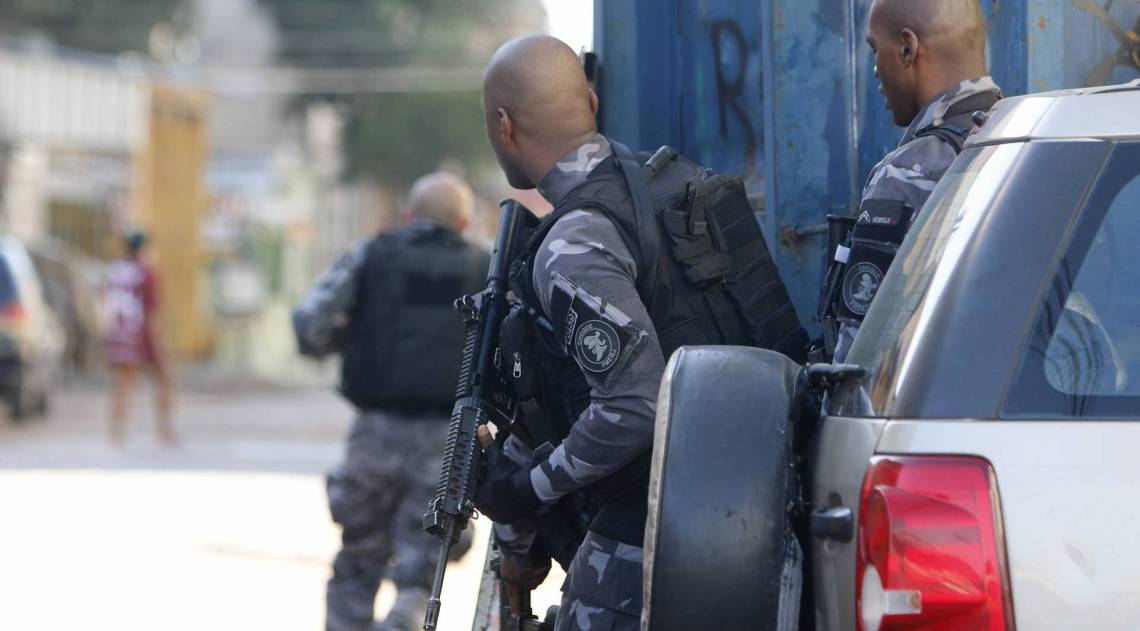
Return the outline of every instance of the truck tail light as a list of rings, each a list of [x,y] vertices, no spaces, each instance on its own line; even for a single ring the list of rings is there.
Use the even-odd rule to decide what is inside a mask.
[[[12,325],[18,325],[23,324],[26,320],[27,314],[20,302],[16,300],[12,300],[0,309],[0,320]]]
[[[857,558],[857,615],[862,631],[884,631],[906,629],[946,631],[1013,630],[1013,611],[1006,565],[998,493],[993,469],[986,460],[974,457],[940,456],[884,456],[873,458],[864,479],[860,509]]]

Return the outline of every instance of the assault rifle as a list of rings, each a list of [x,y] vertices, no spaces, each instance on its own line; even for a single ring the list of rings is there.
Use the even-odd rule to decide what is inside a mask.
[[[500,203],[501,214],[485,290],[474,296],[465,296],[456,301],[456,308],[463,316],[466,333],[455,403],[451,417],[439,484],[424,519],[424,529],[440,538],[441,542],[434,579],[423,628],[427,631],[435,631],[441,606],[440,596],[450,548],[456,543],[474,513],[474,494],[482,458],[482,450],[477,440],[477,429],[489,421],[501,429],[509,428],[517,417],[518,406],[509,387],[501,379],[498,369],[501,359],[498,340],[500,325],[508,313],[508,279],[513,251],[524,245],[537,220],[529,210],[514,200],[506,199]]]

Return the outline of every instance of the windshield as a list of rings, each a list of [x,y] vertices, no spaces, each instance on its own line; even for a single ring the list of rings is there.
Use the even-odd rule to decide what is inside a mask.
[[[847,359],[868,369],[867,385],[874,409],[882,409],[895,394],[886,388],[900,389],[905,384],[913,350],[911,340],[923,329],[941,301],[946,284],[955,269],[957,259],[978,227],[1015,162],[1024,144],[1018,143],[969,149],[954,163],[935,189],[908,235],[869,311]]]

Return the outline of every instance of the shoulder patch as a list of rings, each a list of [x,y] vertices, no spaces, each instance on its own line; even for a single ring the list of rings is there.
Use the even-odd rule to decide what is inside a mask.
[[[864,316],[868,311],[872,301],[881,285],[884,275],[883,271],[873,262],[863,261],[852,266],[844,276],[842,291],[844,303],[851,312],[859,316]]]
[[[581,325],[574,334],[574,347],[580,364],[587,370],[597,373],[607,372],[616,363],[622,349],[621,339],[613,326],[603,320],[589,320]]]
[[[915,216],[915,209],[902,201],[885,199],[868,199],[863,201],[853,234],[855,240],[867,240],[891,244],[897,247],[901,244]]]
[[[630,319],[613,306],[586,292],[558,274],[554,274],[550,308],[550,315],[555,327],[554,335],[564,353],[575,359],[585,373],[603,377],[618,373],[648,333],[634,326]]]

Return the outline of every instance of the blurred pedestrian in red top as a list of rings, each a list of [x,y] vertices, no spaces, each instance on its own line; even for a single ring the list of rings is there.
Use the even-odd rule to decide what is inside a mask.
[[[158,280],[154,270],[141,258],[148,238],[143,232],[135,231],[127,234],[124,240],[126,256],[112,263],[108,268],[105,288],[104,305],[107,324],[105,332],[105,351],[114,375],[114,386],[110,422],[110,440],[117,445],[123,445],[126,437],[126,416],[130,392],[139,368],[149,369],[155,380],[157,392],[157,418],[159,439],[166,444],[172,444],[176,440],[171,417],[171,382],[156,330],[156,318],[159,305]]]

